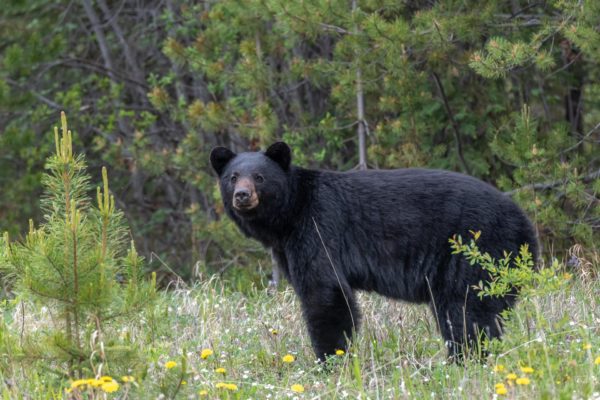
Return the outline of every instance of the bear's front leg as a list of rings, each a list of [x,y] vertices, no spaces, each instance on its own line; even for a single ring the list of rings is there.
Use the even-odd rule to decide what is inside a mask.
[[[346,285],[342,286],[319,286],[297,291],[301,301],[304,316],[315,353],[320,361],[325,361],[327,356],[335,354],[336,350],[340,349],[345,351],[354,332],[358,329],[360,314],[351,288]]]
[[[272,278],[269,282],[268,287],[268,293],[272,295],[277,292],[277,288],[279,284],[280,278],[280,274],[283,273],[289,280],[289,270],[287,260],[283,251],[275,248],[271,248],[272,270]]]

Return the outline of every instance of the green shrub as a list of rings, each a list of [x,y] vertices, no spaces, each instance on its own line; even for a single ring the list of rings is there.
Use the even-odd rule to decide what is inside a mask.
[[[142,280],[142,260],[128,236],[122,213],[115,209],[114,197],[109,193],[107,172],[104,167],[102,171],[103,186],[97,188],[97,204],[87,195],[90,190],[90,177],[85,173],[86,164],[83,156],[73,154],[72,138],[63,112],[61,116],[62,132],[55,128],[56,153],[48,158],[43,181],[45,192],[42,202],[44,221],[38,228],[30,221],[29,232],[22,241],[11,242],[6,233],[0,244],[0,266],[7,286],[11,287],[15,297],[12,302],[18,302],[22,327],[19,340],[6,340],[3,355],[13,362],[12,368],[30,363],[42,362],[60,377],[80,378],[121,369],[121,365],[130,367],[135,364],[136,351],[126,338],[121,338],[116,332],[120,321],[143,309],[153,298],[155,293],[154,282],[147,283]],[[127,361],[117,366],[116,359]]]

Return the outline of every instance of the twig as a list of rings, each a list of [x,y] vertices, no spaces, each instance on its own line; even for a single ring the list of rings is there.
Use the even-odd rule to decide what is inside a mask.
[[[599,123],[582,137],[581,140],[572,146],[562,151],[561,152],[561,153],[565,153],[575,149],[576,148],[586,141],[588,137],[589,137],[596,131],[600,128],[600,123]]]
[[[578,53],[577,53],[575,57],[574,57],[568,62],[558,69],[550,73],[544,77],[542,78],[545,80],[559,73],[564,70],[568,69],[569,67],[580,59],[583,54],[582,52]]]
[[[356,325],[354,319],[353,313],[347,296],[331,257],[322,237],[319,229],[315,219],[312,217],[313,222],[317,233],[325,251],[327,257],[333,270],[339,285],[341,291],[349,311],[353,327],[356,332]]]
[[[154,257],[155,258],[169,271],[177,277],[180,282],[184,284],[185,287],[189,287],[188,286],[179,274],[178,274],[161,259],[155,252],[151,252],[149,261],[152,262]]]
[[[323,23],[319,23],[319,27],[320,26],[325,30],[333,31],[342,34],[346,34],[350,35],[353,34],[353,33],[345,29],[334,25]]]
[[[505,195],[511,196],[520,191],[529,189],[538,190],[546,190],[551,189],[564,184],[565,180],[558,180],[553,182],[543,183],[530,184],[510,191],[504,192]],[[584,176],[580,179],[583,183],[587,183],[595,179],[600,178],[600,169],[596,170],[596,171]]]
[[[65,107],[44,96],[40,93],[29,87],[21,85],[17,82],[9,78],[5,79],[10,85],[15,87],[21,90],[25,90],[29,91],[32,95],[45,104],[52,108],[56,110],[64,110]]]

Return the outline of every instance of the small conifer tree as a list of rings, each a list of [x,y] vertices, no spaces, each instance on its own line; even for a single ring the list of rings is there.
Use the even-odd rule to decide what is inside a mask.
[[[122,213],[115,208],[114,198],[109,192],[106,167],[102,169],[103,186],[97,188],[97,204],[93,206],[90,196],[90,177],[86,174],[84,156],[73,154],[72,133],[67,127],[66,115],[61,113],[62,132],[55,128],[56,153],[47,159],[47,172],[43,180],[45,192],[42,202],[44,221],[38,228],[30,221],[29,231],[23,241],[11,243],[6,233],[0,247],[0,267],[17,297],[46,307],[51,323],[39,329],[24,332],[19,351],[24,360],[50,359],[59,370],[72,377],[81,376],[94,368],[94,362],[106,364],[109,358],[124,354],[131,357],[127,344],[115,342],[114,336],[106,333],[118,325],[115,321],[139,309],[155,296],[155,280],[147,284],[140,279],[142,260],[129,240]],[[104,342],[103,336],[111,339]]]

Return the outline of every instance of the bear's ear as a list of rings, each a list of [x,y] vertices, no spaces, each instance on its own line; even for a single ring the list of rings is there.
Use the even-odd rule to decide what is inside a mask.
[[[225,147],[215,147],[210,154],[210,161],[213,168],[220,177],[227,163],[237,155]]]
[[[277,163],[285,172],[289,169],[291,161],[291,149],[286,143],[282,142],[277,142],[273,144],[266,150],[265,155]]]

